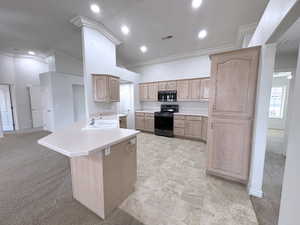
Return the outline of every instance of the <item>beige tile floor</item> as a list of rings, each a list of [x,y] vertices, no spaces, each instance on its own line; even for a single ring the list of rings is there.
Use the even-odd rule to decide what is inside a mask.
[[[253,208],[248,195],[247,195],[245,186],[229,182],[206,175],[205,171],[206,159],[206,144],[199,142],[172,138],[160,137],[149,134],[141,133],[138,138],[138,180],[135,193],[130,196],[121,206],[120,208],[141,222],[146,225],[226,225],[254,225],[258,224]]]

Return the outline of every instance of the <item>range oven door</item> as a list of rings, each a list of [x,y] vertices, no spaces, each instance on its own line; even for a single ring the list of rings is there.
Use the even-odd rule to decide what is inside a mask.
[[[156,112],[155,115],[155,134],[157,135],[169,137],[173,137],[174,136],[173,131],[173,124],[174,122],[173,113],[163,112]]]

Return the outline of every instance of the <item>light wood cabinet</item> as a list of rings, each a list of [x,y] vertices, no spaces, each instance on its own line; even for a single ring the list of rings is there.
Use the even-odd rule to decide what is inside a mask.
[[[148,86],[148,93],[147,100],[150,101],[157,101],[158,99],[158,83],[151,83],[147,84]]]
[[[211,56],[212,63],[210,96],[208,131],[208,165],[207,172],[214,175],[244,183],[248,182],[251,150],[252,124],[254,116],[255,103],[260,47],[255,47],[217,54]]]
[[[125,116],[123,116],[119,118],[119,124],[120,128],[127,128],[127,117]]]
[[[201,139],[202,125],[202,117],[198,116],[200,117],[190,116],[186,116],[185,123],[185,136],[190,138]]]
[[[160,81],[162,82],[158,82],[158,90],[160,91],[175,90],[177,89],[177,85],[176,81]]]
[[[119,78],[114,76],[109,75],[93,74],[92,73],[93,79],[93,85],[94,101],[97,102],[119,102],[120,100],[120,85]]]
[[[206,142],[207,140],[207,136],[208,122],[208,118],[206,117],[202,117],[202,128],[201,135],[201,139]]]
[[[210,79],[206,79],[208,78],[204,79],[201,79],[200,94],[200,99],[203,100],[208,100],[209,96],[210,83]]]
[[[73,197],[103,219],[104,219],[115,209],[134,191],[134,187],[137,177],[136,139],[137,138],[132,138],[110,147],[110,153],[105,155],[103,151],[87,156],[73,157],[70,159],[71,165],[72,187],[73,191]]]
[[[201,86],[201,79],[192,79],[194,80],[189,80],[189,99],[194,101],[196,100],[200,100]]]
[[[135,121],[135,126],[137,130],[144,130],[145,128],[145,118],[143,114],[143,116],[137,115],[136,114]]]
[[[144,130],[150,132],[154,132],[154,117],[153,115],[151,116],[145,116],[145,126]]]
[[[147,101],[148,99],[148,85],[146,84],[141,84],[139,85],[140,99],[142,101]]]
[[[136,112],[136,118],[135,116],[136,125],[136,129],[138,130],[150,132],[154,132],[154,113],[150,113]]]
[[[190,94],[189,88],[189,84],[190,84],[188,80],[181,80],[177,81],[177,100],[180,101],[185,101],[189,100],[189,95],[190,97],[189,92]]]

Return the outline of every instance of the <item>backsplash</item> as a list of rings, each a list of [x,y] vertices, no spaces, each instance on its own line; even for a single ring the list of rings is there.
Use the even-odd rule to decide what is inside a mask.
[[[160,105],[163,104],[178,104],[179,106],[179,112],[191,112],[204,113],[208,113],[208,102],[178,102],[170,103],[152,102],[144,102],[142,103],[141,104],[141,110],[158,111],[160,110]]]

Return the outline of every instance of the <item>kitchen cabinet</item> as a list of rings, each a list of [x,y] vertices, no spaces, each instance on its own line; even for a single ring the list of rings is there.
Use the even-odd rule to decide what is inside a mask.
[[[189,80],[178,80],[177,83],[177,100],[180,101],[188,101],[189,99],[190,94],[188,93],[190,93],[189,88],[190,85]]]
[[[189,99],[194,101],[196,100],[200,100],[201,90],[201,79],[191,79],[193,80],[189,80]]]
[[[202,117],[202,128],[201,135],[201,139],[206,142],[207,140],[207,136],[208,122],[208,118],[206,117]]]
[[[209,78],[204,78],[206,79],[201,79],[200,90],[200,100],[208,100],[209,96],[210,80]]]
[[[253,47],[212,55],[211,58],[212,63],[211,70],[211,84],[209,102],[208,143],[208,165],[207,172],[214,175],[243,183],[247,183],[249,177],[249,173],[251,149],[252,126],[254,115],[258,70],[260,47]]]
[[[148,99],[148,85],[146,84],[140,84],[139,87],[140,100],[143,101],[147,101]]]
[[[145,128],[145,118],[143,113],[143,115],[136,113],[135,122],[135,126],[137,130],[144,130]]]
[[[119,117],[119,124],[120,128],[127,128],[127,116],[123,116]]]
[[[190,138],[201,139],[202,135],[201,136],[202,128],[202,117],[198,116],[186,116],[185,121],[185,136]]]
[[[148,93],[147,100],[150,101],[157,101],[158,99],[158,83],[154,82],[156,83],[150,83],[146,85],[148,85],[147,89],[148,87]]]
[[[144,130],[150,132],[154,132],[154,114],[152,113],[145,113],[145,125]]]
[[[119,78],[114,76],[108,75],[93,74],[93,79],[92,77],[93,83],[94,102],[119,102],[120,100],[120,85]]]
[[[158,82],[158,89],[159,91],[176,90],[177,86],[176,81],[160,81],[162,82]]]

